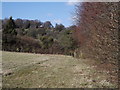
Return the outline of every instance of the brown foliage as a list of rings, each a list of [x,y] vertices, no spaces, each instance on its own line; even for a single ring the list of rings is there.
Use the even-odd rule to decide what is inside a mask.
[[[118,3],[114,3],[114,2],[109,3],[101,2],[103,3],[95,2],[97,3],[90,2],[92,3],[85,2],[87,3],[83,3],[80,7],[80,5],[77,6],[77,19],[76,21],[78,28],[76,31],[76,35],[79,43],[81,47],[80,46],[80,50],[84,55],[86,57],[91,58],[102,61],[107,62],[115,63],[117,62],[118,50]]]

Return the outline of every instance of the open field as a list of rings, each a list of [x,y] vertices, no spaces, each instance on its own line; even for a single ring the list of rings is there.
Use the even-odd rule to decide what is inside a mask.
[[[105,87],[114,88],[118,87],[116,83],[111,83],[109,80],[109,72],[104,70],[97,70],[96,67],[98,66],[94,65],[95,60],[94,62],[93,60],[90,61],[86,59],[77,59],[70,56],[60,55],[41,54],[20,53],[13,52],[3,52],[3,74],[3,88],[17,88],[15,87],[22,88],[100,88]]]

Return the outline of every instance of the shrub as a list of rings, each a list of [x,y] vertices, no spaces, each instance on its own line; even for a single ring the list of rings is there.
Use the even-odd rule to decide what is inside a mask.
[[[42,48],[47,49],[52,46],[53,42],[54,42],[52,37],[48,36],[41,36],[40,39]]]

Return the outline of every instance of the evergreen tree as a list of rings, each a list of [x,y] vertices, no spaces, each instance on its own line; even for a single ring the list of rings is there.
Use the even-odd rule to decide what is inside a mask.
[[[4,35],[5,34],[17,35],[16,29],[15,31],[16,26],[13,19],[12,20],[12,15],[9,20],[8,20],[4,30],[3,31]]]

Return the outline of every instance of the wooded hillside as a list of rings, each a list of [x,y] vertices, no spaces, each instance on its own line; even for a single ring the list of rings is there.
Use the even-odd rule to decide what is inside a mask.
[[[15,19],[15,20],[11,17],[8,19],[3,19],[2,21],[3,35],[2,41],[3,39],[2,46],[2,50],[7,51],[25,52],[37,53],[46,54],[60,54],[73,55],[74,51],[77,46],[77,45],[74,39],[73,38],[73,33],[76,26],[65,27],[63,24],[57,24],[54,26],[52,25],[50,21],[42,22],[38,20],[33,20]]]

